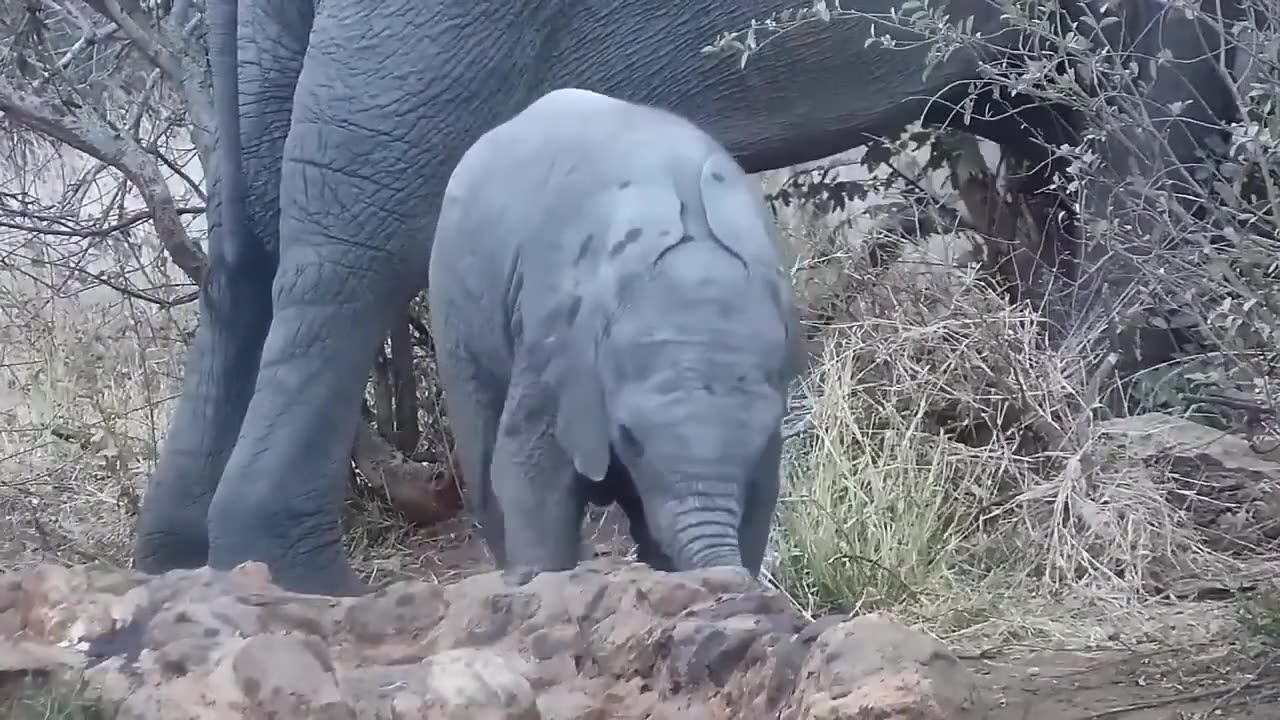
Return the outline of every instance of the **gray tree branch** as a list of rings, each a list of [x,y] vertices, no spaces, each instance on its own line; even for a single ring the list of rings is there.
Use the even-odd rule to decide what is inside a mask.
[[[147,207],[161,243],[175,264],[198,286],[202,287],[207,267],[207,255],[191,241],[182,222],[175,200],[157,163],[132,137],[121,131],[86,119],[16,86],[7,78],[0,78],[0,110],[21,125],[68,145],[115,168],[136,188]]]

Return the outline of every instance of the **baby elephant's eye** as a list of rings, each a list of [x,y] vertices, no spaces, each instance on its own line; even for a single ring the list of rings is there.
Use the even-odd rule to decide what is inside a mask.
[[[644,447],[642,442],[635,435],[627,425],[623,424],[619,424],[618,429],[618,435],[626,451],[632,454],[636,457],[641,457],[644,453]]]

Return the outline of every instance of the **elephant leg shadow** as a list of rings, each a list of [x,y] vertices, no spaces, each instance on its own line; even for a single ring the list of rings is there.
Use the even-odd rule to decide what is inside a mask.
[[[500,569],[505,568],[507,564],[507,556],[505,550],[505,535],[503,521],[492,486],[486,483],[482,491],[484,495],[484,509],[473,509],[473,518],[488,549],[493,556],[495,566]]]
[[[620,506],[628,520],[629,532],[637,548],[637,560],[659,571],[671,572],[675,570],[675,563],[661,548],[651,533],[646,520],[645,511],[636,487],[629,472],[615,455],[611,460],[610,466],[603,484],[604,488],[599,488],[593,498],[593,502],[604,504],[611,500]],[[589,479],[579,475],[579,482],[595,484]]]

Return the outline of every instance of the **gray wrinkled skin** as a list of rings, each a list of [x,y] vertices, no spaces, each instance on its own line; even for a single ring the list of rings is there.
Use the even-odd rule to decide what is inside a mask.
[[[359,405],[374,353],[397,311],[424,281],[442,194],[451,170],[478,137],[554,87],[576,86],[678,112],[718,139],[748,173],[814,160],[861,144],[869,134],[892,134],[914,119],[955,123],[965,118],[953,109],[980,76],[972,53],[957,50],[926,73],[931,48],[871,17],[810,24],[773,39],[741,70],[735,58],[699,54],[718,35],[794,5],[788,0],[690,0],[678,3],[546,0],[496,3],[454,0],[399,2],[208,0],[208,30],[217,142],[210,169],[209,280],[201,295],[200,319],[183,385],[137,524],[136,566],[147,573],[206,564],[223,570],[250,559],[265,562],[280,585],[295,591],[343,594],[362,591],[342,548],[340,517]],[[1116,6],[1135,21],[1106,27],[1118,49],[1162,43],[1178,61],[1161,65],[1147,99],[1174,131],[1171,149],[1141,147],[1120,136],[1104,150],[1106,165],[1121,168],[1131,160],[1153,174],[1193,155],[1205,136],[1196,121],[1230,114],[1230,88],[1202,47],[1215,33],[1156,0],[1134,0]],[[1046,159],[1027,141],[1029,127],[1053,142],[1072,142],[1080,128],[1069,114],[1052,107],[1007,107],[987,96],[979,101],[970,129],[1040,161]],[[1022,38],[1002,24],[1000,7],[985,0],[953,0],[946,9],[953,21],[966,20],[997,48],[1016,46]],[[866,45],[873,26],[909,42],[904,50]],[[883,16],[899,0],[859,0],[857,10]],[[1042,253],[1052,264],[1076,256],[1075,248],[1050,246]],[[1068,277],[1087,274],[1066,261],[1058,269]],[[1168,108],[1184,98],[1193,102],[1175,117]],[[984,106],[999,120],[980,120]]]
[[[569,569],[579,560],[581,516],[587,502],[619,501],[628,516],[641,559],[665,570],[740,564],[758,573],[778,493],[780,429],[787,387],[803,358],[790,287],[758,186],[709,135],[672,114],[579,89],[552,91],[478,140],[463,156],[446,189],[431,260],[428,292],[438,365],[473,513],[481,520],[489,546],[502,566],[552,570]]]

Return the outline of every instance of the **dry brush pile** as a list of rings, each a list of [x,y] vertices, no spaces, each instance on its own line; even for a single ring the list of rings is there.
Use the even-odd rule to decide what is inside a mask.
[[[958,631],[984,625],[997,634],[1033,630],[1104,636],[1115,626],[1100,617],[1140,619],[1179,584],[1233,588],[1276,574],[1280,517],[1272,509],[1250,519],[1265,541],[1226,552],[1189,509],[1216,491],[1185,489],[1196,470],[1133,455],[1116,418],[1160,411],[1247,439],[1261,458],[1280,436],[1275,404],[1280,298],[1278,123],[1277,47],[1272,6],[1252,3],[1242,24],[1229,28],[1246,71],[1237,89],[1241,121],[1218,158],[1190,171],[1192,197],[1211,198],[1211,214],[1191,218],[1169,198],[1148,207],[1147,234],[1108,217],[1092,219],[1084,231],[1139,277],[1129,292],[1054,343],[1047,343],[1039,314],[1007,293],[1009,254],[1038,243],[1047,222],[1036,200],[1015,194],[1017,159],[1004,157],[992,168],[973,137],[913,131],[832,163],[784,185],[777,195],[806,197],[846,216],[813,224],[811,212],[793,211],[790,232],[799,292],[807,304],[819,359],[797,402],[808,418],[794,439],[773,572],[798,603],[811,609],[909,607],[936,627]],[[988,65],[989,83],[1072,105],[1097,129],[1078,146],[1054,148],[1069,169],[1058,187],[1083,204],[1081,178],[1110,171],[1098,162],[1098,139],[1120,123],[1142,139],[1161,142],[1154,120],[1129,103],[1093,103],[1079,74],[1054,72],[1060,43],[1027,46],[1028,66]],[[1179,346],[1170,361],[1132,373],[1119,374],[1138,328],[1167,329]],[[950,47],[972,47],[983,40],[945,29],[939,8],[909,1],[900,16],[879,21],[916,28]],[[755,43],[806,22],[837,22],[859,11],[820,9],[755,26]],[[1038,6],[1016,5],[1010,17],[1044,41],[1063,37]],[[889,190],[901,197],[878,221],[867,197]],[[1274,506],[1278,479],[1270,475],[1255,491]],[[1162,192],[1151,178],[1126,178],[1156,197]],[[896,262],[885,266],[886,248],[904,248]],[[1083,63],[1089,50],[1067,42]],[[1154,235],[1166,242],[1152,253]],[[1106,62],[1091,64],[1103,76]]]

